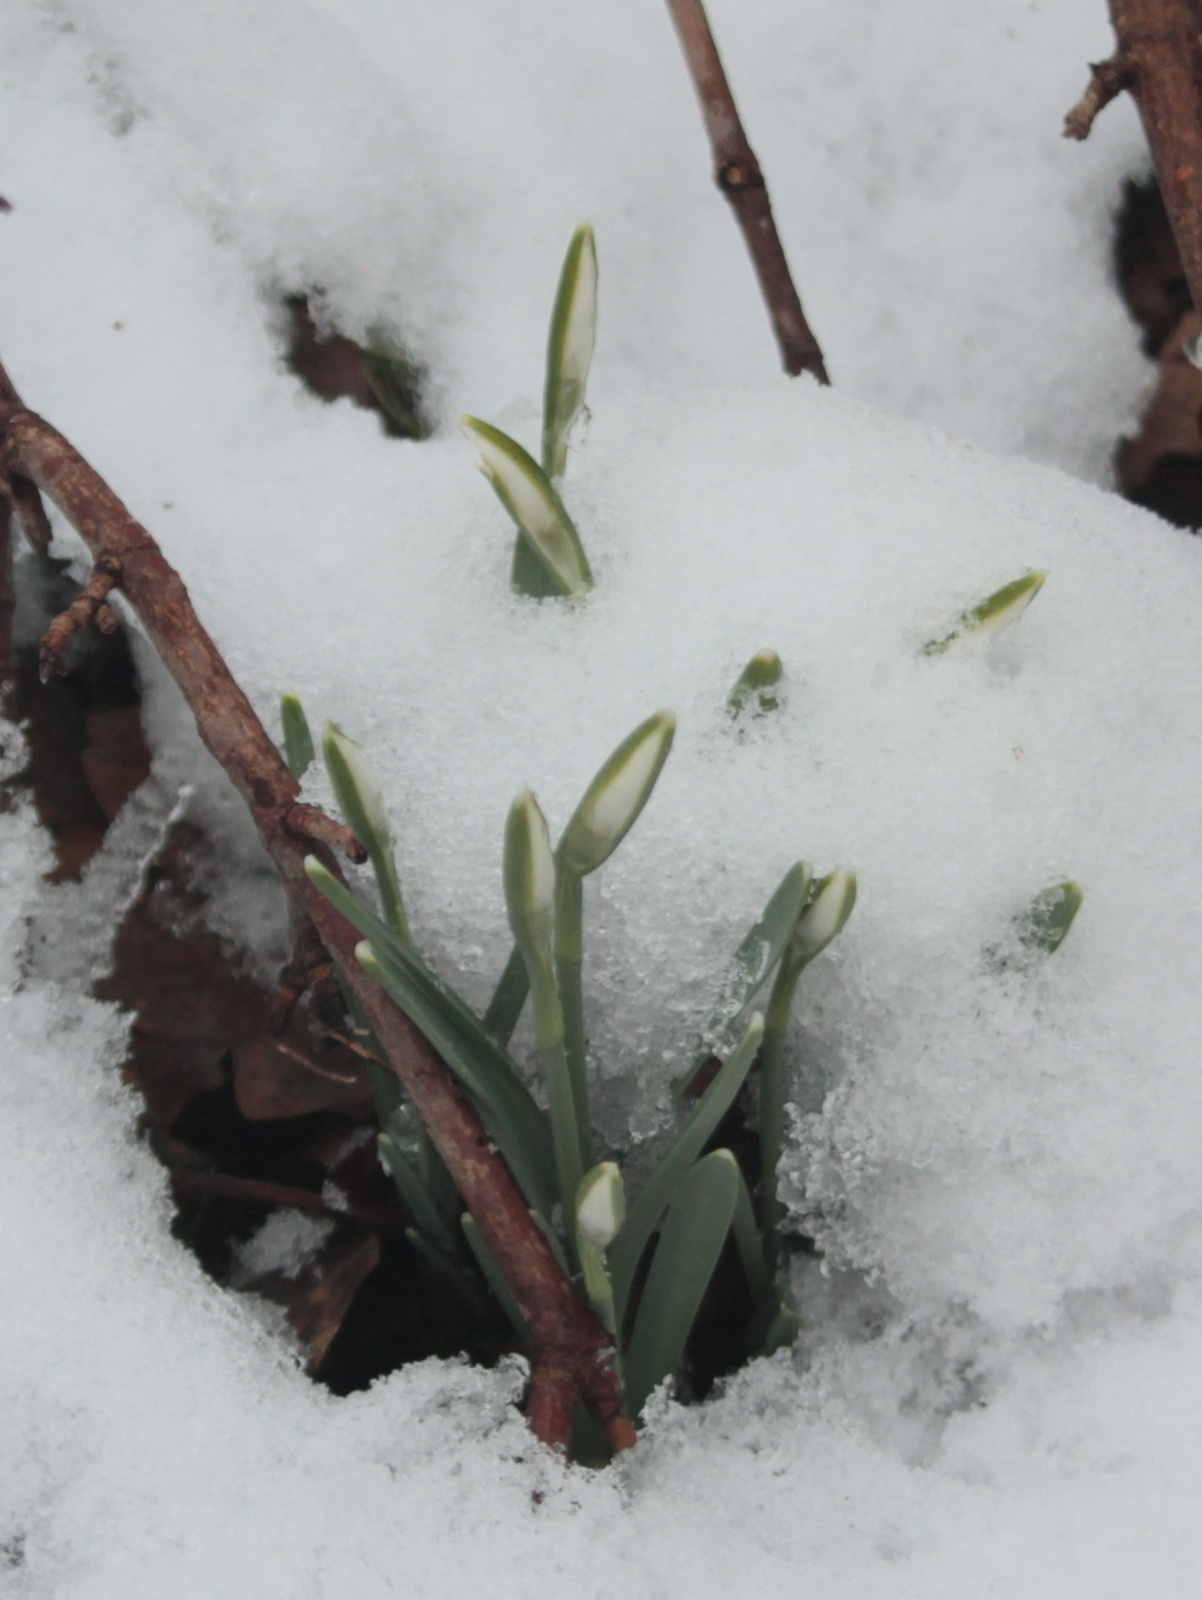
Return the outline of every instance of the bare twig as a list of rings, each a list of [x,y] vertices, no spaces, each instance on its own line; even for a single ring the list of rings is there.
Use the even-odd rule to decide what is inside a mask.
[[[1093,79],[1081,103],[1071,114],[1067,134],[1084,138],[1098,110],[1125,87],[1136,100],[1151,151],[1156,174],[1181,257],[1182,267],[1196,309],[1202,311],[1202,0],[1108,0],[1118,46],[1115,58],[1093,69]]]
[[[8,503],[30,546],[38,552],[45,552],[51,543],[52,535],[48,517],[37,489],[26,477],[14,472],[0,472],[0,494]],[[0,364],[0,403],[21,405],[20,399],[5,369]]]
[[[713,154],[716,182],[731,204],[745,238],[771,318],[786,372],[795,376],[807,371],[822,384],[830,383],[820,348],[806,320],[773,217],[764,177],[744,131],[701,0],[668,0],[703,112]]]
[[[386,1208],[336,1203],[313,1191],[219,1172],[187,1167],[170,1167],[169,1174],[175,1194],[225,1199],[267,1209],[287,1208],[311,1215],[343,1221],[353,1221],[375,1230],[403,1235],[411,1220],[400,1211]]]
[[[93,619],[102,632],[113,633],[118,625],[116,616],[107,603],[107,597],[120,579],[121,562],[112,556],[102,555],[95,561],[89,581],[73,602],[52,621],[43,638],[40,653],[40,675],[43,682],[48,682],[56,670],[62,672],[66,671],[64,653],[70,639]]]
[[[278,986],[269,1012],[268,1027],[270,1034],[277,1037],[284,1032],[298,1003],[306,993],[311,993],[315,1009],[320,1017],[336,1015],[342,1002],[334,974],[334,966],[316,929],[309,918],[298,914],[292,906],[292,955],[279,975]]]
[[[284,820],[286,829],[298,840],[325,844],[356,864],[364,864],[368,859],[368,852],[348,826],[333,818],[316,806],[303,802],[297,802],[287,812]]]
[[[1063,136],[1082,141],[1088,137],[1097,116],[1110,102],[1131,85],[1132,75],[1130,65],[1122,55],[1115,55],[1102,62],[1090,64],[1091,79],[1081,98],[1065,117]]]
[[[493,1147],[466,1095],[426,1039],[359,966],[354,954],[359,935],[311,883],[304,869],[306,846],[287,826],[297,804],[299,786],[196,615],[182,581],[151,537],[92,468],[51,425],[25,409],[0,367],[0,471],[27,479],[56,503],[94,552],[120,561],[120,588],[193,712],[201,737],[247,803],[259,834],[285,885],[295,917],[312,923],[434,1142],[508,1283],[514,1300],[530,1326],[533,1342],[530,1423],[540,1440],[566,1451],[572,1415],[581,1400],[606,1428],[615,1449],[632,1442],[610,1340],[591,1310],[576,1294],[502,1158]],[[312,850],[334,874],[337,864],[327,845],[314,843]]]

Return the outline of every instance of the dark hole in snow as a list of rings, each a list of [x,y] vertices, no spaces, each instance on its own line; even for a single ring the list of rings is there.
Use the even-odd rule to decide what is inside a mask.
[[[377,412],[385,433],[392,437],[416,440],[428,437],[431,429],[422,394],[427,375],[421,365],[410,358],[395,340],[383,331],[374,332],[363,345],[337,331],[324,315],[320,293],[289,294],[283,301],[288,367],[310,390],[328,403],[346,397],[359,407]]]

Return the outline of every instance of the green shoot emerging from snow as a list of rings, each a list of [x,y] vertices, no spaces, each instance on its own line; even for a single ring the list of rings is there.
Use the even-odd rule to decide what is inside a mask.
[[[781,701],[779,688],[783,675],[783,664],[778,653],[770,648],[756,653],[748,662],[734,685],[727,702],[729,712],[737,720],[747,716],[759,716],[779,708]]]
[[[1019,940],[1028,950],[1045,954],[1054,953],[1064,941],[1083,903],[1084,893],[1080,885],[1070,879],[1050,886],[1036,896],[1019,924]]]
[[[489,424],[466,415],[461,420],[461,428],[481,452],[480,466],[517,527],[519,544],[541,569],[545,593],[579,597],[593,587],[592,573],[575,528],[550,480],[529,454],[515,440]],[[517,557],[515,551],[515,587],[520,587],[517,581]]]
[[[572,238],[562,268],[548,336],[543,423],[543,467],[549,479],[559,479],[565,471],[570,433],[584,406],[585,389],[594,349],[596,331],[598,272],[594,234],[588,225],[582,223]]]
[[[941,655],[959,640],[974,637],[983,641],[996,637],[1017,621],[1041,589],[1046,579],[1046,572],[1034,571],[1005,585],[960,614],[947,632],[927,642],[921,653],[925,655]]]
[[[550,325],[546,360],[541,468],[520,444],[499,430],[472,417],[461,418],[461,426],[481,451],[482,468],[517,526],[511,572],[513,591],[535,599],[582,595],[592,588],[592,575],[578,535],[555,486],[565,471],[570,434],[584,407],[584,396],[595,343],[598,281],[595,241],[591,228],[583,223],[573,236],[562,267]]]

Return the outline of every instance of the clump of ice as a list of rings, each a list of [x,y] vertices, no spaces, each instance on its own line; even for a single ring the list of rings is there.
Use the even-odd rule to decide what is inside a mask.
[[[278,1274],[289,1279],[296,1279],[312,1259],[332,1231],[333,1223],[328,1219],[316,1218],[292,1209],[284,1208],[272,1213],[253,1234],[238,1247],[236,1253],[235,1287],[242,1287],[269,1274]]]

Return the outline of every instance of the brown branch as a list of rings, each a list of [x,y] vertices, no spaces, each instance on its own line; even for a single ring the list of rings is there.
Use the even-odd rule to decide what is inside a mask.
[[[345,1221],[353,1221],[378,1231],[403,1235],[412,1221],[398,1211],[386,1208],[336,1203],[313,1191],[225,1173],[187,1167],[169,1167],[168,1171],[173,1188],[178,1195],[225,1199],[267,1209],[288,1208],[310,1215]]]
[[[279,975],[277,991],[273,999],[268,1020],[269,1033],[277,1037],[285,1031],[297,1005],[306,993],[312,993],[316,1011],[320,1017],[333,1016],[341,1011],[341,997],[334,978],[334,967],[316,929],[307,917],[297,915],[294,910],[292,917],[292,955]]]
[[[1125,87],[1134,95],[1143,123],[1164,203],[1171,223],[1194,307],[1202,312],[1202,0],[1108,0],[1118,46],[1115,59],[1120,63]]]
[[[51,543],[52,533],[47,515],[39,493],[31,481],[17,473],[0,474],[0,496],[6,499],[30,546],[37,552],[44,553]],[[20,405],[20,398],[4,367],[0,363],[0,403]]]
[[[36,487],[27,479],[14,475],[9,483],[8,490],[15,514],[29,545],[36,551],[43,553],[49,549],[52,539],[52,531],[46,511]]]
[[[1081,98],[1065,117],[1063,136],[1083,142],[1088,137],[1096,118],[1105,107],[1132,84],[1132,71],[1128,62],[1122,55],[1115,55],[1102,62],[1090,64],[1091,79]]]
[[[95,560],[89,581],[73,602],[52,621],[43,638],[40,651],[39,670],[43,683],[48,682],[56,670],[61,673],[66,670],[64,653],[69,640],[94,620],[102,632],[114,632],[118,622],[107,602],[107,597],[119,581],[122,563],[112,556],[102,555]]]
[[[285,827],[297,840],[325,844],[356,864],[363,865],[368,859],[368,852],[348,826],[333,818],[316,806],[303,802],[296,802],[289,810],[284,819]]]
[[[820,347],[806,319],[773,218],[764,177],[744,131],[701,0],[667,0],[681,40],[702,110],[713,153],[716,182],[731,204],[747,244],[771,318],[785,369],[793,377],[807,371],[823,385],[830,383]]]
[[[577,1295],[462,1088],[416,1027],[366,974],[354,958],[358,934],[311,883],[304,869],[306,846],[287,826],[297,804],[299,786],[194,611],[183,583],[155,542],[93,469],[52,426],[23,408],[10,385],[8,402],[0,397],[0,472],[28,478],[59,507],[94,551],[121,562],[121,590],[193,711],[200,736],[246,802],[264,845],[284,881],[295,920],[311,921],[442,1157],[509,1285],[532,1334],[532,1427],[542,1441],[566,1451],[572,1415],[581,1399],[605,1426],[616,1449],[631,1442],[610,1340],[591,1310]],[[337,863],[327,846],[318,843],[312,851],[336,874]]]

